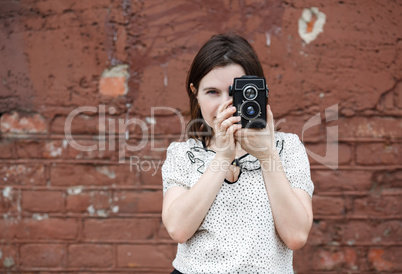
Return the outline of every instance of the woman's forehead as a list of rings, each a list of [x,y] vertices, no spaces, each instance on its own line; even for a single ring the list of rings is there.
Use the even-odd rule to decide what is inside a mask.
[[[243,67],[237,64],[233,64],[223,67],[216,67],[213,69],[208,73],[201,79],[199,88],[204,89],[212,87],[216,88],[222,86],[220,85],[225,85],[225,88],[226,87],[232,83],[234,78],[243,76],[245,73]]]

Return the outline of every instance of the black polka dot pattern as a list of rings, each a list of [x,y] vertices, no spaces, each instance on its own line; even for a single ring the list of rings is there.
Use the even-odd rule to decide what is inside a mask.
[[[209,211],[200,227],[192,237],[185,243],[179,245],[173,265],[179,271],[186,274],[197,273],[293,273],[293,253],[282,241],[275,231],[274,223],[268,197],[262,175],[261,167],[255,157],[249,155],[243,159],[245,167],[237,182],[232,184],[223,183]],[[167,158],[162,168],[163,186],[163,194],[172,186],[178,186],[190,189],[199,179],[215,155],[212,151],[202,149],[202,143],[194,138],[184,142],[175,142],[170,145],[167,152]],[[310,167],[305,149],[297,135],[278,132],[275,135],[277,146],[285,173],[292,187],[303,189],[312,197],[314,187],[310,174]],[[192,151],[193,157],[189,159],[187,151]]]

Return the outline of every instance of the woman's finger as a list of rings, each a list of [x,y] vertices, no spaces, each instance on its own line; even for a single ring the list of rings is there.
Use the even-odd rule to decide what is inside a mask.
[[[240,121],[241,120],[240,116],[234,116],[230,117],[226,119],[221,123],[220,128],[225,131],[232,125]]]
[[[237,131],[241,129],[242,126],[239,124],[232,124],[227,130],[226,132],[232,136],[234,137]]]
[[[218,115],[222,112],[231,104],[232,104],[233,100],[232,98],[230,99],[219,106],[217,111],[217,115]]]
[[[270,105],[267,105],[267,122],[268,126],[272,129],[274,128],[274,122],[273,113],[272,113]]]
[[[216,122],[220,124],[221,123],[225,120],[232,116],[233,116],[234,112],[235,114],[236,108],[234,107],[230,107],[219,113],[216,117]]]

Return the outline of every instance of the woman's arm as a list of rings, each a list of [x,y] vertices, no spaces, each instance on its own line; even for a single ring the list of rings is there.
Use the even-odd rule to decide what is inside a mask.
[[[313,217],[312,206],[312,202],[308,193],[300,189],[292,188],[287,178],[278,152],[275,145],[274,122],[273,115],[269,104],[267,107],[267,127],[261,130],[245,129],[237,131],[236,136],[237,140],[245,150],[254,156],[260,161],[262,169],[263,177],[270,203],[276,230],[281,238],[289,248],[294,250],[302,247],[305,243],[312,225]],[[301,169],[295,172],[303,172]]]
[[[162,216],[163,222],[172,239],[180,243],[187,241],[196,231],[201,224],[213,202],[225,178],[226,174],[235,155],[235,143],[234,134],[242,125],[236,124],[241,118],[232,116],[236,109],[234,108],[226,108],[232,103],[231,99],[219,106],[217,117],[214,122],[215,142],[219,149],[214,158],[196,184],[188,190],[176,186],[169,188],[165,194],[163,203]]]
[[[270,159],[261,159],[262,168],[264,164],[269,162],[271,168],[263,168],[263,176],[270,203],[275,225],[277,232],[281,238],[290,249],[295,250],[303,247],[306,242],[313,222],[312,201],[308,193],[301,189],[293,189],[290,184],[285,175],[279,155],[276,150],[270,155]]]
[[[172,239],[180,243],[187,241],[196,231],[201,224],[213,202],[224,180],[225,176],[230,164],[226,159],[220,159],[217,154],[204,173],[196,184],[191,189],[187,190],[181,187],[175,186],[170,188],[165,194],[163,204],[162,216],[163,222],[168,232]]]

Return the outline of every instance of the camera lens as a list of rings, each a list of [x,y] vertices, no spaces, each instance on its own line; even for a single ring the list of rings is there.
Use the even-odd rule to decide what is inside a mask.
[[[255,101],[245,101],[241,106],[240,108],[241,116],[246,119],[248,120],[252,120],[256,118],[260,115],[261,109],[260,105]]]
[[[249,85],[244,88],[243,93],[244,97],[248,100],[252,100],[257,97],[257,91],[255,87]]]
[[[255,114],[255,110],[253,106],[248,106],[246,110],[247,115],[250,115],[251,116]]]

